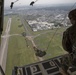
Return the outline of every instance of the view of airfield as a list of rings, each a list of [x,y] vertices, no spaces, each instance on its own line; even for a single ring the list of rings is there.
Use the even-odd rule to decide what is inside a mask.
[[[68,13],[70,10],[71,6],[66,5],[66,6],[52,6],[45,7],[41,6],[31,7],[30,6],[14,7],[13,9],[7,8],[5,8],[4,13],[4,29],[1,38],[2,40],[1,45],[2,50],[6,50],[6,54],[5,57],[7,57],[6,62],[6,72],[5,70],[6,75],[12,75],[12,71],[15,65],[16,66],[22,66],[34,63],[48,59],[65,54],[67,53],[62,47],[62,39],[63,33],[71,24],[68,17]]]

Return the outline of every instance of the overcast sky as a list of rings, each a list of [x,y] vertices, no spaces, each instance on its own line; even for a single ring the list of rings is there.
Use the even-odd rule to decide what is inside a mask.
[[[45,4],[43,5],[48,4],[60,4],[65,3],[63,4],[70,3],[75,3],[76,1],[76,0],[39,0],[34,4]],[[13,5],[17,6],[24,5],[29,5],[31,1],[36,1],[34,0],[20,0]],[[8,6],[10,6],[10,3],[14,1],[17,1],[15,0],[5,0],[5,7]]]

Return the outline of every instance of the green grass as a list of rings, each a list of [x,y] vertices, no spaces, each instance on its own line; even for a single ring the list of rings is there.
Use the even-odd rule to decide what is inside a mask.
[[[16,66],[21,66],[29,64],[36,62],[37,62],[37,60],[34,54],[34,50],[33,50],[31,42],[27,40],[27,42],[26,42],[25,38],[26,39],[25,37],[21,36],[11,36],[9,40],[8,51],[7,59],[6,68],[6,75],[12,75],[12,71],[15,65]],[[12,21],[11,32],[10,30],[11,34],[21,34],[24,30],[23,26],[22,28],[20,28],[17,26],[21,23],[17,20],[15,19],[18,19],[14,16],[13,15]],[[28,41],[29,47],[30,48],[27,47],[27,43]]]
[[[7,60],[6,71],[6,75],[12,75],[12,70],[14,67],[15,66],[21,66],[29,64],[36,62],[38,62],[38,61],[35,55],[34,56],[34,51],[32,45],[32,43],[24,37],[22,36],[11,36],[9,40],[8,53]],[[31,34],[35,36],[36,35],[42,33],[47,32],[46,34],[42,34],[34,39],[34,40],[36,44],[39,49],[46,50],[46,52],[47,54],[42,58],[47,59],[48,59],[53,57],[61,55],[66,53],[63,49],[61,44],[62,36],[63,31],[67,28],[62,28],[58,29],[57,33],[56,34],[53,38],[50,44],[49,45],[48,50],[47,48],[48,44],[56,30],[57,29],[50,30],[46,30],[35,32],[32,31],[30,27],[29,27],[27,22],[25,20],[25,25],[27,25],[27,27]],[[12,16],[12,21],[10,34],[12,35],[13,34],[21,34],[21,33],[26,31],[24,29],[23,26],[21,27],[17,27],[22,24],[21,23],[21,22],[17,16]],[[27,43],[29,46],[30,47],[27,47]]]
[[[42,35],[34,39],[35,40],[35,42],[37,45],[39,49],[46,50],[46,52],[47,54],[44,56],[44,59],[49,59],[49,58],[52,58],[56,56],[58,56],[67,53],[63,50],[63,48],[62,48],[62,33],[65,30],[64,28],[58,29],[58,31],[56,32],[56,35],[53,37],[53,36],[56,30],[54,29],[54,30],[50,30],[50,32],[47,33],[47,34],[42,34]],[[52,37],[53,37],[53,38]],[[49,45],[49,46],[48,46]]]
[[[25,42],[24,37],[18,36],[14,36],[10,38],[8,50],[7,64],[6,69],[6,75],[12,75],[12,70],[14,67],[15,66],[21,66],[29,64],[30,64],[38,61],[35,59],[34,52],[31,45],[30,44],[30,48],[29,49],[26,45],[26,40]]]
[[[32,30],[28,24],[25,19],[25,23],[30,33],[35,36],[35,35],[41,34],[41,35],[35,38],[34,41],[35,41],[35,43],[39,49],[41,49],[41,50],[46,50],[46,52],[47,53],[46,56],[44,56],[44,59],[49,59],[49,58],[52,58],[56,56],[57,56],[64,54],[67,52],[63,50],[63,48],[62,48],[62,36],[63,36],[63,31],[65,31],[67,27],[65,28],[65,27],[59,28],[58,30],[57,29],[53,29],[53,30],[43,30],[43,31],[33,32]],[[48,43],[50,42],[49,47],[48,47]],[[56,32],[55,36],[53,37],[54,34]],[[41,34],[41,33],[45,33],[45,34]],[[45,33],[46,31],[47,33]],[[50,40],[52,41],[50,42]],[[52,37],[53,37],[53,40]],[[57,31],[56,31],[57,30]],[[51,39],[52,39],[52,40]],[[48,48],[47,47],[48,47]],[[46,49],[47,49],[47,50]]]
[[[17,27],[22,24],[21,23],[21,22],[17,16],[12,16],[12,21],[10,34],[22,34],[20,33],[24,32],[24,28],[22,27]]]

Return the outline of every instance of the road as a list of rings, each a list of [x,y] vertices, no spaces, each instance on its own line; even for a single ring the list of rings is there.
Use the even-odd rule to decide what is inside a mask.
[[[9,33],[7,37],[6,35],[1,36],[2,38],[14,36],[23,36],[20,34],[13,34],[9,35]]]
[[[31,35],[27,27],[24,22],[23,16],[22,15],[18,15],[20,16],[20,19],[23,25],[26,32],[26,36],[31,36]]]
[[[10,32],[11,22],[12,18],[9,18],[7,24],[5,32],[3,36],[5,37],[1,37],[1,44],[0,57],[0,64],[2,67],[2,68],[4,71],[5,73],[6,66],[7,54],[8,45],[9,37],[8,36]]]

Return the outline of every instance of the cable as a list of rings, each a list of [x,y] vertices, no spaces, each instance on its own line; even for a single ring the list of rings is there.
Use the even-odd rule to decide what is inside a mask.
[[[59,29],[56,29],[56,30],[53,35],[50,41],[49,41],[47,46],[45,50],[48,50],[49,47],[51,42],[52,42],[53,39],[55,35]],[[71,11],[72,10],[76,3],[76,1],[71,8],[68,10]],[[67,13],[61,23],[66,19],[66,15],[69,13]]]
[[[35,2],[39,1],[37,0],[35,1],[33,2]]]

